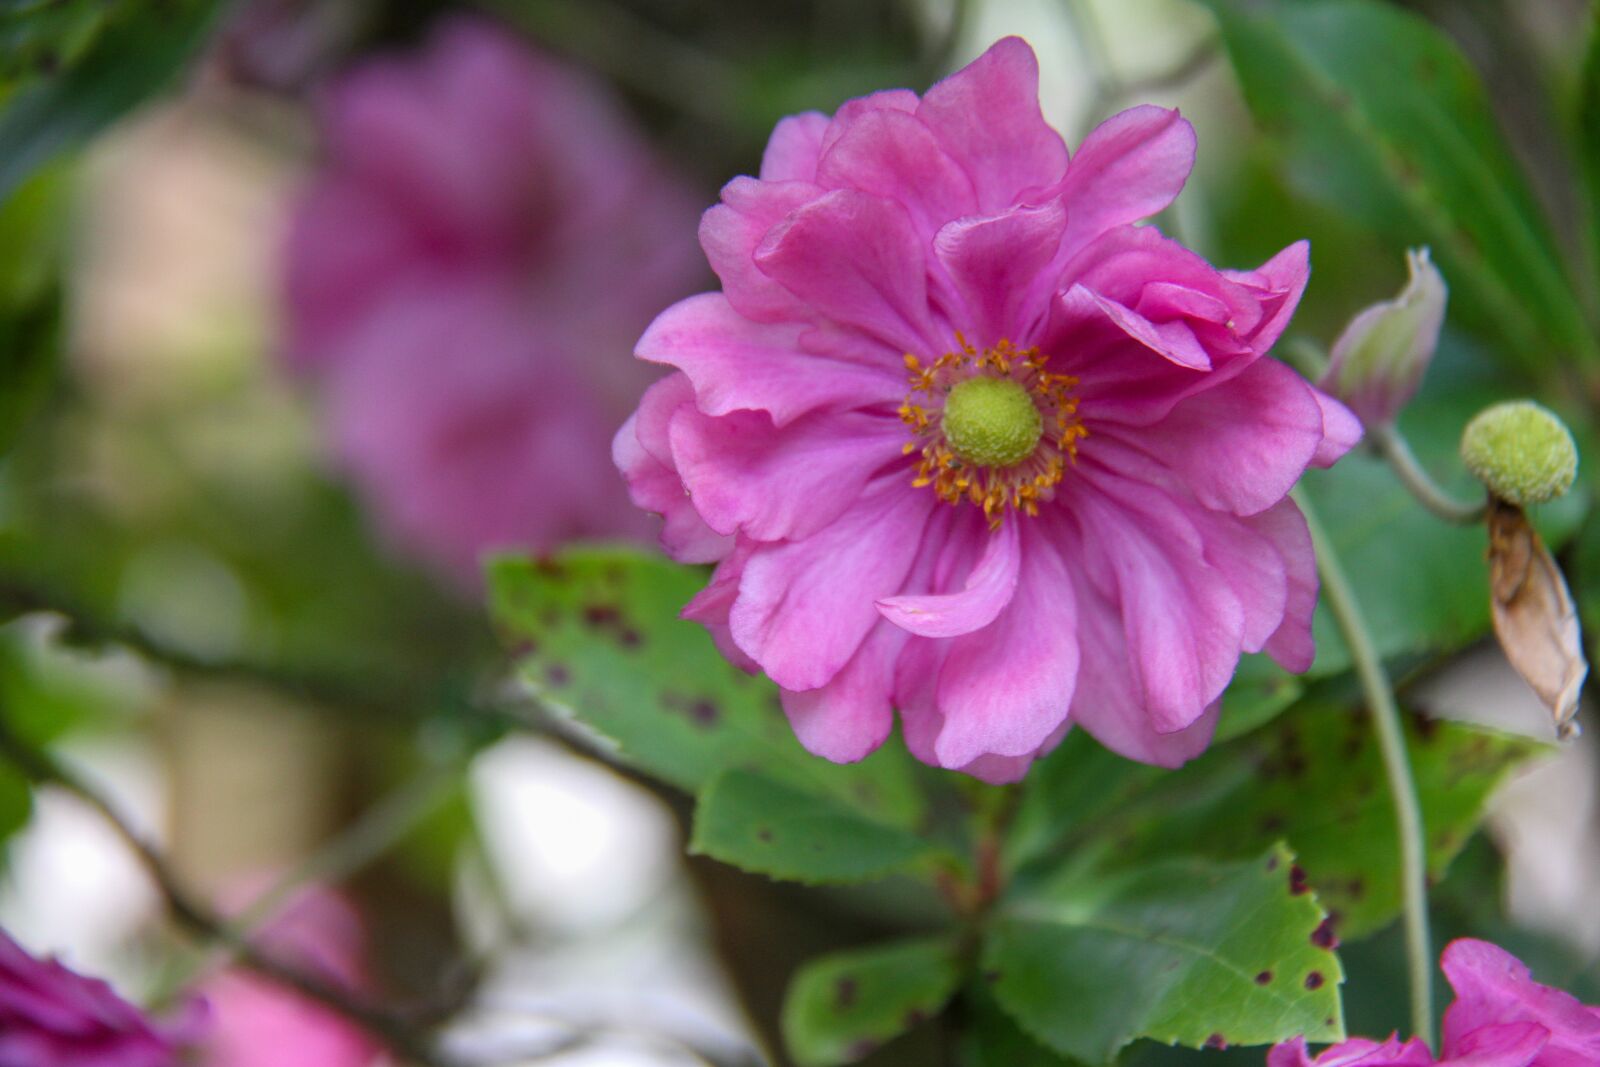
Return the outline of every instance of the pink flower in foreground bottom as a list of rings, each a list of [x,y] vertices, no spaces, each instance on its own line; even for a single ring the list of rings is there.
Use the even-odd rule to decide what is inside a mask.
[[[684,612],[707,625],[730,658],[777,681],[796,734],[810,750],[838,762],[860,759],[886,739],[898,707],[907,743],[920,759],[998,781],[1016,779],[1074,723],[1131,758],[1173,766],[1205,749],[1240,652],[1264,650],[1295,671],[1311,664],[1316,574],[1306,524],[1286,495],[1308,465],[1329,465],[1360,437],[1349,411],[1265,355],[1287,324],[1308,279],[1307,245],[1295,244],[1255,271],[1221,271],[1140,221],[1168,206],[1186,180],[1195,154],[1194,130],[1176,112],[1145,106],[1118,114],[1091,133],[1074,158],[1039,113],[1035,55],[1012,37],[925,94],[889,90],[845,104],[832,119],[812,112],[783,120],[773,132],[757,178],[735,178],[702,221],[701,243],[724,288],[671,306],[643,335],[636,354],[680,371],[651,388],[613,447],[637,504],[664,515],[663,544],[678,560],[719,563],[710,585]]]
[[[56,961],[35,959],[0,930],[0,1067],[174,1067],[180,1035],[164,1031],[100,980],[79,976]]]
[[[366,1067],[376,1062],[382,1051],[372,1038],[344,1017],[280,985],[241,969],[230,969],[207,980],[201,990],[211,1008],[212,1022],[199,1062],[200,1067]],[[360,992],[367,982],[361,961],[365,937],[360,918],[342,898],[327,889],[315,888],[303,892],[257,939],[264,952],[344,988]]]
[[[1268,1056],[1268,1067],[1429,1067],[1592,1067],[1600,1062],[1600,1008],[1585,1006],[1568,993],[1534,982],[1526,966],[1499,947],[1479,940],[1458,939],[1445,948],[1440,963],[1457,996],[1444,1016],[1441,1055],[1437,1061],[1419,1039],[1400,1044],[1394,1037],[1382,1044],[1356,1038],[1329,1048],[1313,1059],[1301,1038],[1275,1047]]]
[[[701,270],[693,256],[694,202],[639,138],[600,86],[485,24],[456,20],[438,30],[420,55],[374,59],[341,78],[327,95],[321,118],[327,157],[297,205],[286,250],[286,360],[319,387],[334,450],[391,540],[458,575],[474,580],[480,553],[492,548],[548,548],[578,536],[644,536],[645,530],[607,462],[607,442],[653,376],[627,356],[634,340],[658,307],[692,290]]]

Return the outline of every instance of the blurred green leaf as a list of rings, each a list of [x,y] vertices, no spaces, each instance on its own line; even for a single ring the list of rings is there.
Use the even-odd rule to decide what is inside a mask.
[[[833,1067],[863,1058],[885,1042],[939,1014],[960,983],[962,970],[953,938],[931,938],[832,954],[809,962],[793,977],[783,1006],[782,1029],[789,1052],[799,1067]]]
[[[679,619],[678,612],[705,583],[705,574],[631,549],[575,549],[547,561],[502,558],[488,567],[492,611],[507,643],[519,657],[523,679],[547,706],[588,726],[615,743],[624,762],[687,791],[697,791],[722,772],[734,769],[753,770],[806,793],[831,797],[888,827],[916,827],[924,805],[909,755],[893,742],[855,766],[834,764],[806,753],[794,738],[771,681],[746,674],[728,663],[701,625]]]
[[[961,1024],[959,1028],[960,1054],[959,1062],[965,1067],[1077,1067],[1077,1061],[1066,1059],[1023,1030],[996,1002],[992,991],[985,982],[971,982],[962,992],[959,1004]]]
[[[1580,71],[1576,139],[1584,191],[1583,201],[1587,211],[1588,233],[1587,252],[1591,279],[1600,276],[1600,6],[1591,9],[1589,37],[1582,67]]]
[[[1224,694],[1221,716],[1213,743],[1219,743],[1249,733],[1270,721],[1293,704],[1303,692],[1304,686],[1299,678],[1277,666],[1271,659],[1262,653],[1242,656],[1238,669]]]
[[[999,1003],[1031,1034],[1066,1055],[1094,1064],[1110,1063],[1120,1049],[1139,1037],[1192,1047],[1266,1044],[1302,1033],[1315,1042],[1343,1037],[1338,987],[1344,976],[1337,956],[1314,940],[1325,914],[1310,894],[1296,891],[1289,876],[1294,858],[1280,845],[1247,862],[1227,864],[1195,859],[1164,860],[1111,873],[1072,866],[1062,876],[1006,903],[986,936],[982,966]]]
[[[861,881],[904,870],[937,855],[936,846],[911,831],[883,824],[832,797],[799,790],[765,775],[736,769],[721,774],[702,789],[696,808],[690,850],[749,871],[809,883]]]
[[[1391,802],[1379,751],[1364,713],[1312,700],[1246,738],[1215,749],[1176,772],[1163,773],[1125,763],[1119,769],[1095,745],[1070,737],[1028,780],[1013,842],[1013,861],[1029,866],[1020,879],[1045,878],[1076,851],[1114,842],[1118,857],[1127,861],[1189,853],[1231,860],[1252,855],[1273,841],[1284,840],[1295,850],[1303,879],[1335,917],[1326,936],[1363,937],[1388,923],[1399,911],[1399,851]],[[1462,725],[1408,719],[1408,747],[1428,835],[1428,874],[1439,879],[1479,825],[1485,800],[1514,765],[1544,750],[1537,742],[1494,734]],[[1094,793],[1098,805],[1084,809],[1083,794]],[[1052,827],[1054,812],[1070,814]]]
[[[170,0],[164,3],[123,3],[109,14],[88,11],[74,4],[57,25],[18,22],[19,15],[9,13],[0,25],[0,35],[37,31],[30,47],[52,58],[43,77],[25,79],[0,102],[0,200],[4,200],[36,169],[62,152],[77,148],[109,124],[172,83],[208,35],[220,5],[214,0]]]
[[[1430,244],[1453,289],[1452,313],[1503,340],[1508,361],[1527,370],[1548,370],[1553,354],[1600,362],[1600,350],[1582,314],[1527,185],[1494,121],[1478,76],[1451,42],[1422,18],[1376,0],[1314,0],[1259,6],[1235,0],[1199,0],[1214,12],[1247,101],[1266,133],[1285,147],[1292,181],[1306,194],[1335,205],[1397,243]]]
[[[54,379],[59,349],[61,252],[65,240],[68,182],[59,168],[48,168],[33,175],[8,201],[0,202],[0,455],[8,451],[26,420],[44,399]]]

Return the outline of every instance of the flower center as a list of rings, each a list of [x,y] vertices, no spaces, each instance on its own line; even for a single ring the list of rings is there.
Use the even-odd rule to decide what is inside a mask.
[[[971,465],[1008,468],[1031,455],[1043,432],[1042,418],[1027,389],[1014,379],[981,376],[966,379],[954,385],[945,400],[942,423],[947,443],[957,458]]]
[[[980,352],[958,336],[960,350],[946,353],[926,366],[916,355],[905,355],[911,390],[898,412],[914,438],[904,446],[906,453],[921,452],[913,484],[932,487],[940,498],[956,506],[964,500],[982,507],[992,527],[998,527],[1010,508],[1035,516],[1040,501],[1051,499],[1087,430],[1076,416],[1075,377],[1046,371],[1047,361],[1036,348],[1020,350],[1004,339]]]

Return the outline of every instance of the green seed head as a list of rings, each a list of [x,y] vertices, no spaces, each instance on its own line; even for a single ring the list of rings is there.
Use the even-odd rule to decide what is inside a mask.
[[[1567,492],[1575,480],[1578,458],[1576,447],[1570,432],[1555,414],[1532,401],[1522,400],[1495,404],[1476,415],[1465,428],[1461,443],[1461,457],[1468,468],[1496,496],[1520,507],[1554,500]]]
[[[1000,378],[974,377],[956,384],[945,399],[941,426],[949,447],[959,459],[970,465],[1000,468],[1012,466],[1031,455],[1042,435],[1043,423],[1038,409],[1025,387],[1016,381]]]

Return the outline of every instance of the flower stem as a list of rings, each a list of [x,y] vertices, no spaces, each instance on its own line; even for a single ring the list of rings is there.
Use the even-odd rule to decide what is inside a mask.
[[[1471,525],[1483,521],[1487,510],[1487,500],[1468,502],[1455,499],[1438,486],[1416,458],[1405,438],[1393,427],[1383,427],[1369,431],[1369,440],[1388,463],[1407,490],[1430,512],[1444,521],[1460,525]]]
[[[1427,909],[1426,856],[1423,820],[1393,691],[1357,600],[1336,551],[1308,498],[1297,489],[1293,496],[1305,516],[1311,534],[1326,603],[1342,635],[1354,665],[1371,714],[1393,801],[1401,855],[1401,886],[1410,982],[1413,1033],[1433,1047],[1435,1043],[1432,1002],[1433,961]]]

